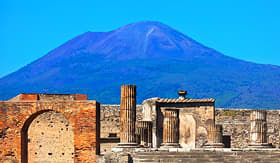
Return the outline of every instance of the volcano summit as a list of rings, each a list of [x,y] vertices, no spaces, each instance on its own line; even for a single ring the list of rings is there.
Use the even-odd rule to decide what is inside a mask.
[[[258,64],[244,61],[224,55],[213,49],[204,46],[174,29],[161,23],[157,22],[144,21],[127,25],[113,31],[107,32],[88,32],[76,37],[55,49],[44,56],[15,72],[0,79],[0,96],[1,100],[6,100],[20,93],[77,93],[88,94],[90,99],[94,99],[103,103],[119,103],[120,85],[125,84],[135,84],[139,87],[138,94],[138,103],[142,103],[142,100],[152,97],[171,97],[175,98],[177,90],[182,89],[186,89],[190,92],[189,97],[196,98],[212,97],[216,99],[216,104],[218,107],[251,108],[279,108],[280,104],[280,66]]]

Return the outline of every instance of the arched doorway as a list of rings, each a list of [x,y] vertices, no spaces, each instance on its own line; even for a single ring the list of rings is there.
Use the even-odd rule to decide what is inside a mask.
[[[58,112],[48,110],[50,111],[45,111],[39,112],[33,115],[26,121],[22,130],[22,162],[74,162],[74,135],[72,127],[69,122],[67,118],[62,114]]]

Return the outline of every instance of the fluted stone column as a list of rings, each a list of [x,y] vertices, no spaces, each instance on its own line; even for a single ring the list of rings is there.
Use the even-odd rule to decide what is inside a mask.
[[[207,126],[208,133],[207,137],[207,141],[208,141],[204,146],[204,147],[209,148],[223,148],[224,146],[223,142],[222,141],[223,136],[222,135],[222,125],[216,125],[213,123],[212,123]]]
[[[163,143],[160,145],[163,147],[180,147],[179,142],[179,120],[178,109],[164,109],[163,112],[164,119],[163,120]]]
[[[136,113],[136,86],[134,85],[122,85],[121,88],[121,95],[120,114],[120,143],[117,145],[120,147],[133,147],[137,146],[136,139],[135,131]]]
[[[152,122],[150,121],[140,121],[136,122],[136,134],[140,136],[140,139],[139,144],[142,146],[147,147],[151,147],[152,143]]]
[[[253,110],[250,115],[251,130],[250,131],[250,142],[249,147],[256,148],[271,148],[273,144],[269,144],[267,141],[267,130],[266,115],[266,111],[264,110]]]

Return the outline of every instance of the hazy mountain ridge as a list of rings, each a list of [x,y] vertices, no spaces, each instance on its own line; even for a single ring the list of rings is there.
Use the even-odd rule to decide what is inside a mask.
[[[187,89],[189,93],[189,97],[198,98],[217,98],[216,103],[218,107],[274,108],[279,108],[280,100],[280,88],[279,84],[280,78],[280,67],[278,66],[257,64],[236,59],[222,54],[213,49],[210,49],[177,31],[165,25],[158,22],[137,22],[139,23],[130,24],[113,31],[107,32],[87,32],[69,41],[50,52],[46,55],[17,71],[7,76],[0,79],[0,99],[5,100],[23,92],[73,93],[85,93],[89,95],[89,98],[94,99],[103,103],[119,103],[120,89],[120,85],[129,83],[138,85],[138,103],[141,103],[143,99],[154,97],[177,97],[176,91],[179,89]]]

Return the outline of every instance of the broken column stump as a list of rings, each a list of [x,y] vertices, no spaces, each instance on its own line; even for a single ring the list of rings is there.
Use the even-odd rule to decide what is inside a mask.
[[[147,147],[151,147],[152,145],[152,122],[150,121],[140,121],[136,122],[136,136],[137,134],[139,138],[139,142],[140,146]]]
[[[209,148],[223,148],[224,146],[223,142],[222,141],[222,125],[215,125],[215,123],[213,122],[209,124],[208,124],[207,128],[208,132],[207,139],[207,143],[202,147]]]
[[[267,130],[266,115],[266,111],[264,110],[253,110],[250,115],[250,122],[251,126],[250,131],[250,140],[249,147],[252,148],[271,148],[272,146],[272,144],[267,142]]]
[[[163,112],[164,119],[163,120],[163,142],[161,145],[161,147],[172,148],[178,148],[180,147],[179,142],[179,114],[178,116],[179,110],[177,109],[164,109]]]

